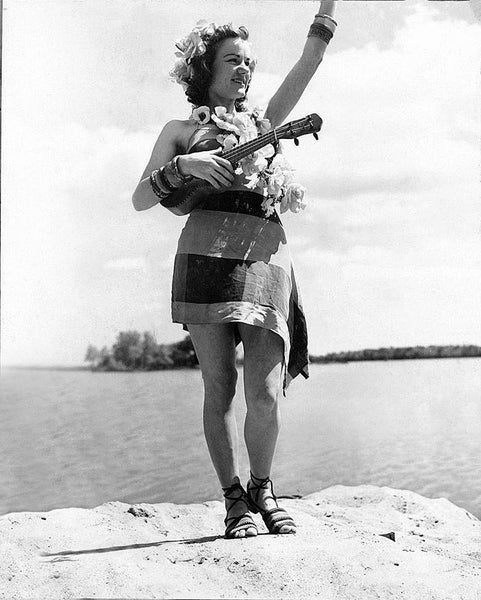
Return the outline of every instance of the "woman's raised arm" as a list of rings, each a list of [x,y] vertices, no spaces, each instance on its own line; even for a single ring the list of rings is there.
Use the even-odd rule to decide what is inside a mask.
[[[266,110],[265,116],[271,123],[274,128],[283,123],[298,101],[321,62],[330,38],[336,27],[333,17],[336,0],[322,0],[319,10],[309,31],[301,57],[291,70],[277,91],[271,99]]]

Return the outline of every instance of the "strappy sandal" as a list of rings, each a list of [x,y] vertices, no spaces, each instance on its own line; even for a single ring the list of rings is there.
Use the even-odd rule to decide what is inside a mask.
[[[286,526],[296,527],[295,523],[286,510],[277,505],[277,498],[274,493],[273,488],[273,483],[269,477],[262,479],[256,477],[250,472],[251,478],[247,485],[247,503],[251,512],[260,514],[270,534],[279,534],[281,527]],[[258,503],[259,496],[261,489],[267,489],[270,484],[271,496],[276,503],[277,507],[269,510],[264,510]],[[295,533],[295,531],[289,531],[288,533]],[[254,497],[251,493],[254,492]]]
[[[247,531],[247,529],[254,528],[257,534],[257,527],[250,514],[247,512],[241,515],[229,517],[229,513],[233,506],[238,502],[243,502],[248,509],[247,495],[240,483],[234,483],[233,485],[227,488],[222,488],[224,493],[224,498],[233,501],[227,510],[227,515],[224,521],[226,527],[225,534],[225,539],[239,538],[236,533],[240,531]],[[241,494],[238,496],[231,496],[236,490],[240,490]],[[246,534],[244,537],[254,537]]]

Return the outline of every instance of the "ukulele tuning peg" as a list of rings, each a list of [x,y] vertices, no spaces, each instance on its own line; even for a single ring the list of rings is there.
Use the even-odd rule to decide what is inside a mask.
[[[299,146],[299,142],[298,138],[294,138],[294,144],[297,146]]]
[[[313,133],[314,138],[317,140],[319,139],[319,137],[317,133]]]

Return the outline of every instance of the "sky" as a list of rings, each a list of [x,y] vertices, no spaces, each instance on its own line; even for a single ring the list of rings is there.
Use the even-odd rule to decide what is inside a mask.
[[[186,35],[199,19],[247,26],[258,63],[249,95],[250,105],[264,107],[301,53],[308,27],[319,6],[317,2],[270,0],[207,0],[197,3],[178,0],[5,0],[3,4],[2,185],[2,365],[82,365],[88,344],[111,347],[119,331],[133,329],[155,333],[158,343],[181,340],[186,333],[170,320],[170,287],[177,240],[185,220],[158,206],[142,213],[134,211],[130,199],[160,130],[169,119],[189,117],[190,109],[180,86],[169,80],[168,73],[174,61],[174,41]],[[295,179],[307,188],[305,212],[283,216],[308,322],[311,354],[353,349],[432,344],[481,344],[481,230],[480,205],[481,153],[481,16],[477,2],[384,1],[338,1],[336,16],[339,26],[320,67],[288,121],[316,111],[324,122],[319,141],[303,136],[298,147],[285,140],[284,151],[295,170]]]

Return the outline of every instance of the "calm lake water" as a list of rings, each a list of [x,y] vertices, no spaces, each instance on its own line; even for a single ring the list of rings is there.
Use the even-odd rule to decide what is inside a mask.
[[[62,507],[92,507],[111,500],[133,503],[177,502],[182,504],[221,498],[202,433],[202,384],[199,370],[189,370],[143,373],[102,373],[3,369],[2,382],[0,453],[0,514],[15,511],[42,511]],[[282,403],[283,421],[273,474],[277,495],[310,493],[335,484],[373,484],[413,490],[428,497],[446,497],[481,518],[481,358],[422,360],[320,365],[312,365],[310,380],[295,379]],[[239,435],[242,440],[243,398],[240,389],[236,399],[239,421]],[[245,451],[240,452],[243,477],[248,475],[247,457]]]

